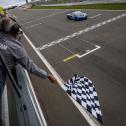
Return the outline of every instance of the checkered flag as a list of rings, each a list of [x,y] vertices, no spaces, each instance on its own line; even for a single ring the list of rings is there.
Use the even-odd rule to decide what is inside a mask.
[[[85,108],[86,108],[86,110],[92,114],[96,119],[102,123],[103,123],[102,119],[102,115],[99,102],[98,99],[96,91],[93,84],[91,83],[93,82],[86,77],[85,76],[81,77],[80,78],[77,74],[75,75],[69,80],[64,84],[65,91],[74,99],[81,105]]]

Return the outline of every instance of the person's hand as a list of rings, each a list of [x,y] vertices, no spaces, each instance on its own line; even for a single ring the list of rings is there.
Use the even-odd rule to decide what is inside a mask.
[[[48,78],[51,83],[56,83],[57,84],[58,83],[56,79],[53,75],[49,74],[47,78]]]

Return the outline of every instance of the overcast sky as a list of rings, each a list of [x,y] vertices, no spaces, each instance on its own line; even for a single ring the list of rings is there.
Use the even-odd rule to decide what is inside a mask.
[[[19,4],[19,5],[23,3],[24,5],[25,1],[26,0],[0,0],[0,5],[4,7],[7,7],[11,5],[15,5]],[[31,0],[27,0],[29,1]]]

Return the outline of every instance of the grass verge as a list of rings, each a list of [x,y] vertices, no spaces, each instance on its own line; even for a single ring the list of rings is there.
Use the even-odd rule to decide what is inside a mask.
[[[126,10],[126,3],[107,3],[103,4],[93,4],[79,5],[65,6],[32,6],[31,9],[97,9],[112,10]]]

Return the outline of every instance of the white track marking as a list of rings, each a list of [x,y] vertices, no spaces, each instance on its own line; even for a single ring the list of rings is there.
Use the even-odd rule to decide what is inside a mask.
[[[31,28],[41,25],[43,23],[40,23],[32,25],[29,27]]]
[[[78,39],[89,44],[93,46],[98,46],[96,45],[95,44],[90,42],[90,41],[83,39],[82,39],[78,37],[75,37]]]
[[[64,37],[59,39],[46,44],[37,48],[39,50],[43,50],[50,47],[60,43],[67,40],[82,34],[97,28],[109,23],[110,23],[117,20],[126,16],[126,13],[122,14],[113,18],[107,20],[99,23],[95,25],[85,28],[87,29],[81,30],[79,31]]]
[[[29,24],[33,22],[40,21],[38,20],[46,19],[46,18],[54,16],[62,13],[67,12],[65,11],[61,12],[57,12],[44,17],[39,18],[34,20],[29,21],[21,25],[23,26],[27,24]]]
[[[38,101],[33,87],[29,76],[27,71],[25,69],[25,73],[28,80],[28,84],[26,85],[31,99],[32,103],[34,108],[39,121],[41,126],[47,126],[47,124],[42,111],[40,105]]]
[[[97,18],[95,17],[101,16],[101,14],[97,14],[97,15],[89,17],[87,17],[92,19],[93,18]]]
[[[76,54],[75,53],[63,45],[61,44],[58,45],[65,49],[72,54]]]
[[[97,50],[101,48],[101,47],[97,45],[95,46],[97,47],[92,50],[88,51],[85,53],[81,55],[77,54],[75,55],[79,58],[81,58]]]
[[[64,84],[63,86],[64,82],[63,80],[60,76],[50,64],[40,52],[39,49],[38,51],[34,45],[26,35],[27,34],[23,33],[24,36],[33,49],[37,54],[41,60],[53,75],[57,80],[62,89],[64,89]],[[92,119],[92,115],[91,117],[90,115],[86,110],[81,107],[83,106],[80,106],[77,102],[73,101],[75,100],[73,99],[68,95],[70,99],[71,99],[74,104],[78,109],[80,112],[84,117],[90,125],[91,126],[100,126],[100,125],[93,117]]]
[[[63,45],[61,44],[58,45],[65,49],[72,54],[74,54],[76,57],[81,58],[97,50],[101,48],[101,47],[90,42],[86,40],[84,40],[78,37],[76,37],[76,38],[89,44],[95,47],[94,49],[90,50],[86,50],[86,53],[82,54],[83,55],[76,54],[72,51]]]
[[[23,22],[25,20],[29,19],[27,18],[23,18],[21,17],[17,19],[21,22]]]
[[[75,55],[79,58],[81,58],[97,50],[101,48],[101,47],[90,42],[88,40],[84,40],[78,37],[77,36],[78,39],[92,45],[93,46],[95,46],[95,48],[91,50],[87,50],[87,52],[82,55],[77,54]]]

